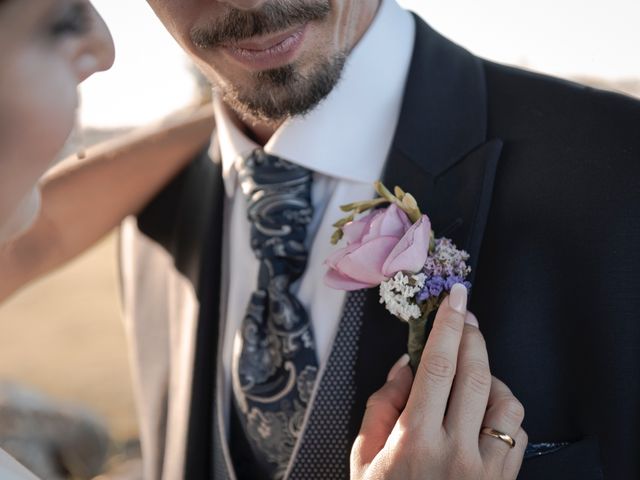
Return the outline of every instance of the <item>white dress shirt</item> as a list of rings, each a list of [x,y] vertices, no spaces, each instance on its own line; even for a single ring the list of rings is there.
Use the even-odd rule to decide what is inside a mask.
[[[374,197],[373,182],[380,178],[395,132],[414,45],[415,23],[410,13],[398,6],[394,0],[383,0],[371,26],[349,55],[340,81],[327,98],[307,115],[288,119],[276,132],[264,147],[266,152],[303,166],[313,171],[312,201],[315,213],[307,232],[308,262],[305,274],[291,288],[309,314],[314,332],[320,370],[327,360],[342,312],[346,293],[326,286],[323,280],[326,268],[322,263],[335,248],[330,243],[334,223],[345,214],[338,208],[344,204]],[[225,321],[223,328],[222,359],[224,375],[224,411],[229,412],[231,392],[231,371],[233,346],[251,295],[257,284],[259,265],[250,247],[250,225],[247,219],[246,200],[237,184],[237,162],[259,146],[237,127],[219,98],[214,100],[218,142],[222,155],[223,173],[226,192],[223,255],[227,265],[223,265],[222,314]]]

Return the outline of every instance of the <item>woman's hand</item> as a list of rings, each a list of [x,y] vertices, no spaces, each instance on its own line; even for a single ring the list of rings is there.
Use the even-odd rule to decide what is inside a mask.
[[[351,478],[361,480],[388,479],[415,480],[428,478],[432,480],[504,480],[517,478],[527,443],[527,435],[521,427],[525,410],[506,385],[491,376],[486,347],[474,316],[466,311],[466,288],[457,284],[448,299],[444,301],[438,312],[415,378],[407,365],[408,357],[403,357],[390,371],[387,383],[370,397],[361,428],[351,452]],[[501,440],[479,432],[486,426],[507,434],[515,440],[515,448]]]

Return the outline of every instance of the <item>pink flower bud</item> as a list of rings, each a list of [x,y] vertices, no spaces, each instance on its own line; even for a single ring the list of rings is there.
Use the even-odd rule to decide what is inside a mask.
[[[431,230],[430,220],[425,214],[418,221],[412,225],[390,253],[382,266],[382,272],[385,277],[393,277],[398,271],[417,273],[422,269],[427,259],[429,249]]]
[[[334,288],[345,290],[355,290],[376,286],[399,271],[419,272],[426,260],[429,246],[430,224],[428,217],[424,216],[413,226],[406,214],[393,203],[387,208],[373,212],[359,220],[347,224],[344,229],[347,246],[335,252],[324,263],[330,267],[324,282]]]

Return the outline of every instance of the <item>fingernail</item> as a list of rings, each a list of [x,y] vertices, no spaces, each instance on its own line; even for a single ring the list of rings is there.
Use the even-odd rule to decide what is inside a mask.
[[[477,319],[473,314],[469,313],[468,312],[465,318],[465,323],[474,327],[479,328],[479,324]]]
[[[462,284],[458,283],[453,285],[449,297],[449,304],[451,308],[460,313],[464,315],[466,313],[467,297],[467,288]]]
[[[387,377],[387,381],[392,381],[397,375],[399,371],[409,363],[410,359],[409,355],[405,353],[405,354],[400,357],[392,367],[389,372]]]

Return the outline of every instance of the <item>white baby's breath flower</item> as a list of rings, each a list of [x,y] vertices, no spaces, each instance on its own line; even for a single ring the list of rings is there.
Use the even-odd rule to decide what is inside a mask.
[[[420,318],[421,314],[421,310],[415,301],[415,296],[422,288],[426,280],[426,276],[422,273],[415,275],[413,274],[407,275],[402,272],[398,272],[395,276],[381,283],[380,288],[380,303],[385,304],[386,309],[392,314],[400,319],[408,322],[409,320]]]

